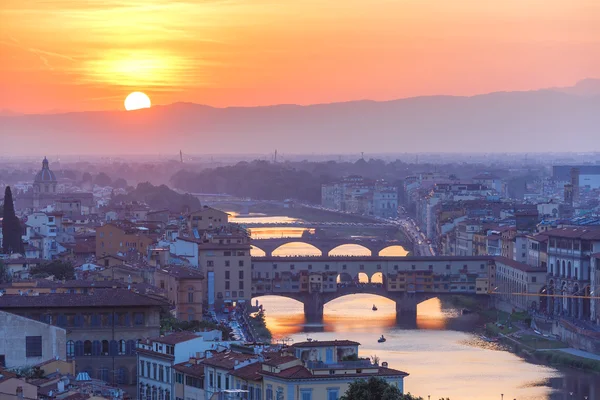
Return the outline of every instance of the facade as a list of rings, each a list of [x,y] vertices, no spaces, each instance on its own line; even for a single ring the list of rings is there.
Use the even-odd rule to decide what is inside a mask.
[[[27,382],[24,378],[19,377],[17,374],[2,368],[0,364],[0,398],[3,400],[38,400],[38,388],[37,386]]]
[[[174,371],[174,400],[205,399],[204,382],[205,381],[204,366],[201,362],[202,358],[190,357],[187,361],[177,364],[173,367]]]
[[[126,289],[99,289],[95,288],[85,293],[60,293],[0,296],[0,309],[36,320],[67,329],[66,356],[68,360],[75,360],[77,372],[86,372],[92,377],[111,383],[134,384],[137,376],[135,350],[137,341],[147,337],[158,336],[160,329],[160,310],[169,306],[166,301],[142,295]]]
[[[398,216],[398,188],[383,180],[377,181],[372,181],[359,176],[348,176],[338,182],[322,185],[321,192],[321,205],[326,208],[359,214],[387,218],[394,218]]]
[[[228,223],[228,214],[222,211],[206,206],[201,209],[190,213],[187,217],[187,226],[190,233],[194,232],[199,233],[209,230],[217,229],[227,225]]]
[[[207,305],[209,309],[220,309],[225,306],[233,306],[239,302],[250,302],[252,297],[251,288],[251,258],[250,251],[251,247],[249,234],[245,230],[232,226],[225,226],[217,231],[204,234],[202,239],[197,242],[199,262],[201,270],[205,271]]]
[[[592,290],[593,298],[591,301],[591,321],[600,326],[600,296],[597,294],[600,293],[600,253],[596,253],[592,255],[591,262],[591,274]]]
[[[132,224],[124,221],[108,223],[96,229],[96,257],[100,258],[107,255],[112,255],[125,254],[131,252],[137,252],[145,254],[148,248],[155,240],[144,230],[136,227]]]
[[[495,282],[497,289],[492,293],[497,293],[497,299],[508,303],[514,308],[521,310],[540,310],[540,299],[544,297],[542,291],[545,286],[546,271],[541,268],[528,265],[527,264],[503,257],[496,257],[495,260],[496,273]]]
[[[546,231],[544,234],[548,236],[548,242],[547,255],[548,259],[547,270],[548,276],[547,289],[549,297],[548,312],[555,316],[564,316],[589,320],[591,316],[592,270],[592,255],[600,251],[600,227],[566,227]]]
[[[31,367],[47,360],[54,359],[66,360],[66,330],[49,324],[31,319],[4,311],[0,311],[0,366],[8,368],[24,368]]]
[[[167,297],[170,303],[175,305],[176,318],[189,321],[198,320],[202,319],[204,300],[206,289],[206,282],[202,273],[197,270],[185,267],[177,266],[168,266],[163,268],[155,270],[153,282],[159,288],[165,291]]]

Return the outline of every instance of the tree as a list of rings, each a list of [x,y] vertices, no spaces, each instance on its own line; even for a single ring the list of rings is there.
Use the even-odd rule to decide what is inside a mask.
[[[102,172],[95,177],[94,183],[99,186],[103,187],[110,186],[112,182],[111,178],[106,174],[106,173]]]
[[[30,272],[31,276],[35,278],[44,278],[50,276],[54,276],[54,279],[59,280],[71,280],[75,278],[74,268],[71,263],[58,260],[55,260],[48,263],[38,266],[32,268]]]
[[[416,397],[409,394],[402,394],[398,387],[387,382],[380,378],[372,377],[368,380],[357,380],[351,383],[348,389],[340,399],[341,400],[424,400],[420,397]]]
[[[119,188],[123,189],[127,188],[127,182],[125,179],[121,178],[117,178],[113,183],[113,185],[115,188]]]
[[[24,248],[21,236],[22,235],[20,219],[15,214],[13,199],[10,186],[7,186],[5,190],[4,203],[3,212],[4,212],[2,228],[3,240],[2,252],[6,254],[19,253],[24,254]]]

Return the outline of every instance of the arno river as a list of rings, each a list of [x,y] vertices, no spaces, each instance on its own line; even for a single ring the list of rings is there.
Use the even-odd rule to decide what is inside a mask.
[[[396,321],[394,302],[377,296],[365,295],[351,295],[333,301],[325,305],[323,324],[313,325],[305,323],[302,305],[294,300],[273,296],[266,296],[256,299],[265,307],[267,325],[276,339],[285,339],[290,343],[304,341],[308,338],[315,340],[347,339],[360,342],[360,356],[377,355],[381,361],[387,361],[390,367],[408,372],[410,376],[405,379],[405,390],[416,395],[437,400],[443,396],[455,400],[480,400],[495,399],[517,400],[583,399],[600,400],[600,375],[580,373],[573,370],[561,370],[529,363],[496,345],[482,341],[475,333],[481,325],[476,316],[459,316],[456,310],[445,308],[437,298],[419,304],[416,327],[413,321]],[[254,237],[300,236],[303,230],[290,228],[262,228],[251,231]],[[311,246],[296,244],[281,249],[273,255],[296,255],[315,254]],[[339,248],[340,254],[360,255],[364,249],[358,246]],[[379,345],[377,338],[384,333],[388,342]],[[388,255],[406,255],[402,250],[396,252]],[[234,218],[233,221],[244,222],[246,218]],[[377,304],[378,311],[372,311],[372,304]],[[278,217],[270,217],[271,222]],[[262,220],[254,216],[253,220]]]

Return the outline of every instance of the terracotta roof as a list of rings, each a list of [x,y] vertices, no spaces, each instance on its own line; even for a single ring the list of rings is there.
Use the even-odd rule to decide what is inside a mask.
[[[249,381],[261,381],[263,376],[259,373],[262,371],[262,363],[256,362],[246,366],[230,372],[229,371],[229,375],[235,376],[242,379]]]
[[[128,286],[121,281],[99,281],[77,280],[59,281],[55,281],[44,279],[37,279],[39,280],[13,281],[12,283],[0,284],[0,287],[7,288],[23,289],[48,288],[101,288],[120,288]]]
[[[17,374],[14,373],[7,370],[3,368],[0,368],[0,382],[13,378],[17,378]]]
[[[315,340],[311,341],[294,343],[291,347],[310,348],[317,347],[340,346],[358,346],[361,344],[355,341],[345,340],[323,341],[318,341]]]
[[[175,370],[191,376],[202,378],[205,376],[204,369],[204,364],[200,363],[196,364],[195,364],[188,361],[174,365]]]
[[[265,353],[263,354],[265,358],[264,364],[272,366],[276,366],[280,365],[297,360],[298,360],[298,358],[292,355],[283,355],[279,353]]]
[[[543,233],[550,237],[561,237],[577,239],[592,240],[600,240],[600,227],[591,227],[577,227],[575,228],[571,227],[567,227],[548,230]]]
[[[250,359],[257,358],[257,356],[253,354],[244,354],[230,351],[226,351],[221,353],[217,353],[213,352],[211,357],[205,358],[202,362],[203,364],[219,368],[226,369],[234,369],[236,362],[242,362]]]
[[[165,336],[152,338],[148,339],[152,342],[156,342],[164,344],[174,345],[180,343],[201,337],[192,332],[176,332]]]
[[[277,373],[262,370],[260,374],[265,375],[273,376],[285,379],[295,380],[308,379],[339,379],[342,375],[344,379],[351,378],[364,378],[372,376],[399,377],[398,376],[405,377],[409,375],[407,372],[401,371],[383,367],[379,367],[377,373],[360,373],[337,375],[313,375],[310,370],[301,365],[299,365],[284,370]]]
[[[95,289],[87,294],[49,293],[40,294],[36,296],[4,295],[0,297],[0,309],[40,307],[48,308],[51,307],[66,307],[70,308],[75,307],[119,307],[142,306],[169,306],[168,302],[133,292],[124,288],[122,289]]]
[[[182,279],[204,279],[204,275],[198,270],[181,266],[171,265],[172,266],[167,266],[161,269],[161,272],[164,272],[172,276]]]
[[[493,257],[497,263],[499,262],[508,266],[519,270],[525,272],[541,272],[545,273],[546,269],[529,265],[527,264],[516,261],[515,260],[500,256]]]

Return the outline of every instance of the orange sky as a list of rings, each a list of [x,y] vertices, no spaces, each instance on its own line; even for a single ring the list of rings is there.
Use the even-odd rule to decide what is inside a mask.
[[[57,0],[0,0],[0,109],[31,113],[35,112],[122,109],[125,96],[134,89],[146,92],[155,104],[189,101],[217,106],[292,103],[302,104],[360,99],[381,100],[429,94],[473,94],[501,90],[523,90],[554,86],[568,86],[585,77],[600,77],[600,1],[595,0]]]

